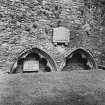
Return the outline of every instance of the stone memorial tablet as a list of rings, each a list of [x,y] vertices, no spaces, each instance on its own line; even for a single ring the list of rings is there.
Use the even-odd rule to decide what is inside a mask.
[[[56,27],[58,28],[54,28],[53,31],[53,42],[56,43],[67,43],[65,44],[69,43],[70,36],[70,32],[69,29],[68,29],[64,27]]]
[[[39,71],[39,61],[33,60],[28,60],[30,61],[25,61],[23,67],[23,71]]]

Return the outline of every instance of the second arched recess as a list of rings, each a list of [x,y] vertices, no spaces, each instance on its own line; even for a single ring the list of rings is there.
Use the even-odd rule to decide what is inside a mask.
[[[65,65],[62,70],[62,71],[66,71],[79,70],[92,70],[97,68],[96,62],[95,61],[91,54],[87,51],[81,48],[79,48],[75,50],[68,54],[65,58]]]

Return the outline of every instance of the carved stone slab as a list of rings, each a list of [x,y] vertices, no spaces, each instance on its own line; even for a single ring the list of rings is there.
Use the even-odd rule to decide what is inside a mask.
[[[70,36],[70,32],[69,29],[68,29],[64,27],[56,27],[58,28],[54,28],[53,31],[53,42],[56,43],[69,43]]]

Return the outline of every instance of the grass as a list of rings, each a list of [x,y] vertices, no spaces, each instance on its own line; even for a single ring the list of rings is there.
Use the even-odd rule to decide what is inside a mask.
[[[15,74],[4,74],[0,76],[0,105],[105,105],[105,71],[101,70],[88,71],[80,70],[76,71],[73,71],[69,72],[65,71],[61,72],[39,73]]]

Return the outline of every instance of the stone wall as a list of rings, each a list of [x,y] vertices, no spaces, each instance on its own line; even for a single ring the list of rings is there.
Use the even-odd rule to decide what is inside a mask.
[[[104,57],[104,27],[96,24],[94,18],[93,13],[93,9],[92,11],[87,7],[85,2],[83,1],[85,0],[3,0],[1,1],[0,2],[0,50],[0,67],[1,71],[5,72],[9,71],[14,62],[22,51],[32,48],[38,48],[48,52],[55,60],[57,64],[57,68],[59,68],[64,60],[64,54],[70,50],[72,51],[74,49],[81,47],[91,52],[97,63],[101,65],[101,64],[105,65],[103,55]],[[58,47],[55,47],[53,43],[52,42],[52,34],[53,28],[58,27],[58,26],[62,26],[68,28],[70,31],[70,41],[69,45],[65,48],[63,53],[59,51]]]

